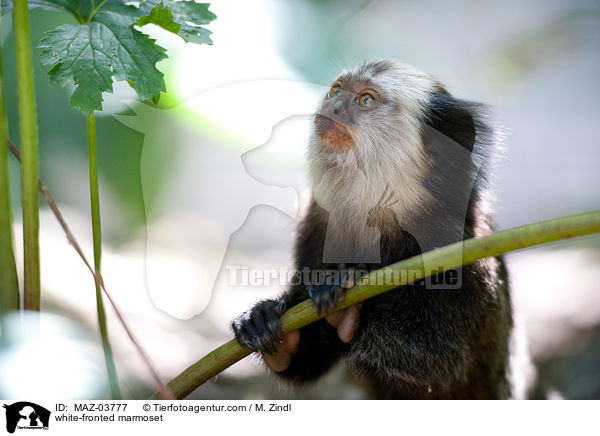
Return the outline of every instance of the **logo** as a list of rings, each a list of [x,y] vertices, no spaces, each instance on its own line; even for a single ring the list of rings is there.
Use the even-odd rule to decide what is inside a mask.
[[[48,430],[49,422],[51,412],[45,408],[34,403],[22,401],[9,405],[2,405],[6,410],[6,428],[9,433],[14,433],[16,429],[41,429]]]

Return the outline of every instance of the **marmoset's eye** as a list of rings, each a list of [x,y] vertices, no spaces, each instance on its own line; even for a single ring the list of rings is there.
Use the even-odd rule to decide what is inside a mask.
[[[341,88],[339,84],[335,83],[331,88],[328,94],[328,98],[332,98],[336,96],[341,92]]]
[[[374,97],[370,94],[363,94],[358,98],[358,102],[359,106],[363,107],[367,107],[370,106],[376,101]]]

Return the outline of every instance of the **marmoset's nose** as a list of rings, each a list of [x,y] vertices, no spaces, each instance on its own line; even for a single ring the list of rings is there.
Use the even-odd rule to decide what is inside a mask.
[[[343,105],[343,101],[337,101],[334,105],[333,110],[336,115],[338,115],[339,114],[341,110]]]

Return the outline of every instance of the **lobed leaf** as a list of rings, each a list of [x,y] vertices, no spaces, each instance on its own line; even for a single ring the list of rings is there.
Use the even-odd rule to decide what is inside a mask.
[[[210,4],[206,3],[197,3],[193,1],[153,0],[145,0],[140,5],[140,10],[144,15],[136,22],[140,26],[151,23],[158,25],[167,30],[178,35],[187,42],[212,45],[212,41],[209,36],[212,32],[199,26],[203,24],[207,24],[216,19],[216,15],[208,10]],[[176,30],[176,25],[180,26]]]
[[[165,87],[163,75],[156,67],[156,63],[166,57],[165,50],[152,39],[135,28],[134,25],[156,24],[190,42],[212,44],[209,36],[211,32],[199,26],[210,22],[217,17],[208,10],[209,5],[192,1],[154,0],[143,0],[137,8],[127,0],[50,0],[28,0],[29,7],[66,13],[74,17],[77,23],[60,26],[48,32],[40,44],[42,65],[49,67],[48,75],[51,83],[63,86],[73,82],[77,86],[71,98],[71,107],[77,108],[87,115],[102,108],[102,92],[112,92],[112,80],[123,80],[128,82],[141,98],[157,102]],[[13,11],[13,0],[1,0],[3,15]]]
[[[140,97],[157,102],[161,92],[165,90],[163,75],[155,66],[158,61],[165,58],[164,49],[155,44],[155,41],[132,27],[130,18],[113,12],[99,12],[90,23],[63,25],[49,32],[40,44],[42,64],[51,68],[48,73],[51,83],[63,86],[74,80],[77,87],[71,98],[71,106],[79,109],[88,115],[95,110],[102,110],[102,92],[112,92],[112,79],[125,80],[133,87]]]
[[[174,18],[172,13],[167,6],[164,6],[161,2],[154,7],[151,11],[149,15],[140,17],[136,23],[139,26],[152,23],[158,25],[166,30],[176,34],[180,31],[181,25],[175,22],[174,23]]]

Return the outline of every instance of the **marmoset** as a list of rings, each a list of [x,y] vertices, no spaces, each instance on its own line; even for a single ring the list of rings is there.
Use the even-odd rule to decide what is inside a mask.
[[[485,106],[453,97],[433,76],[391,59],[363,63],[340,73],[317,109],[308,149],[309,170],[312,192],[311,204],[298,226],[295,247],[296,278],[282,297],[262,301],[233,321],[232,328],[239,342],[260,353],[276,375],[296,385],[315,380],[343,358],[349,369],[368,383],[375,397],[385,399],[502,399],[516,396],[511,383],[510,344],[513,321],[507,273],[502,257],[493,257],[396,288],[337,312],[329,313],[356,279],[352,271],[371,271],[451,243],[492,233],[488,182],[489,163],[499,145],[494,129],[487,121]],[[279,316],[288,308],[310,297],[323,319],[283,336]]]

